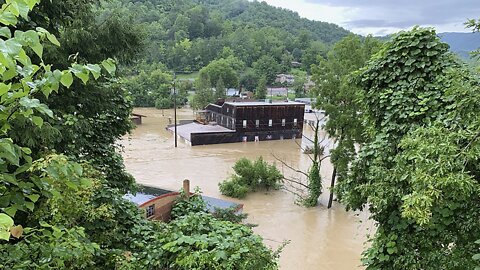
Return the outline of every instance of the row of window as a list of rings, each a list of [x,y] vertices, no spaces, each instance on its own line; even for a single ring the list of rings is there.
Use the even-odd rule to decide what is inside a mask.
[[[260,126],[260,120],[257,119],[255,122],[256,128],[259,128]],[[273,120],[271,119],[269,119],[268,126],[271,127],[273,126]],[[243,120],[243,128],[246,128],[247,126],[247,120]],[[299,121],[295,118],[292,125],[297,126],[298,122]],[[282,126],[285,127],[286,125],[286,119],[282,119]]]

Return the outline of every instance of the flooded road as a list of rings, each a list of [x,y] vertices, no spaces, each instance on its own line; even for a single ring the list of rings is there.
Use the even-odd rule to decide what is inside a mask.
[[[361,269],[360,257],[367,234],[374,229],[366,213],[355,214],[344,210],[341,205],[335,203],[332,209],[326,209],[329,181],[332,169],[327,160],[322,165],[322,174],[325,180],[324,193],[321,197],[320,206],[308,209],[294,204],[295,198],[292,194],[284,191],[250,193],[245,200],[237,200],[220,195],[218,184],[232,173],[232,167],[237,160],[242,157],[254,159],[260,156],[270,162],[276,162],[278,168],[288,177],[294,175],[291,171],[276,160],[273,154],[291,166],[307,170],[310,160],[298,147],[299,140],[256,142],[191,147],[181,139],[178,140],[178,148],[174,148],[174,136],[164,129],[173,113],[171,110],[162,110],[139,108],[134,112],[148,116],[143,119],[143,124],[137,127],[130,136],[126,136],[121,142],[125,149],[124,158],[127,169],[136,179],[138,183],[177,191],[181,187],[183,179],[190,179],[192,186],[199,186],[205,195],[243,203],[245,213],[249,214],[248,223],[259,224],[254,230],[264,238],[266,244],[275,248],[284,240],[291,240],[280,256],[281,270],[340,270]],[[178,119],[193,119],[194,115],[190,109],[178,110]]]

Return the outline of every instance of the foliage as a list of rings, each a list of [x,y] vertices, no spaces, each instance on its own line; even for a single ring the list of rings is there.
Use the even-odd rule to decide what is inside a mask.
[[[52,96],[75,92],[60,88],[77,87],[74,77],[86,84],[93,78],[100,80],[100,76],[115,73],[115,64],[110,58],[99,64],[83,64],[73,63],[67,70],[55,69],[41,58],[46,41],[58,45],[57,38],[42,28],[27,31],[13,30],[13,36],[5,26],[0,45],[1,66],[0,73],[1,79],[0,146],[1,150],[0,161],[0,269],[163,269],[183,259],[177,256],[170,256],[174,250],[166,248],[164,240],[176,241],[181,233],[173,229],[183,227],[172,223],[171,227],[146,220],[136,206],[123,198],[123,186],[113,187],[116,179],[106,179],[113,176],[97,169],[83,160],[75,161],[80,158],[54,153],[55,148],[27,148],[22,141],[9,135],[15,131],[20,138],[19,122],[27,123],[35,128],[44,127],[54,116],[54,112],[42,101],[49,101]],[[240,259],[247,259],[247,265],[268,265],[275,270],[277,254],[266,248],[259,237],[254,235],[246,226],[238,225],[233,229],[222,223],[217,229],[223,231],[240,230],[247,239],[239,241],[233,237],[220,239],[201,236],[208,242],[215,242],[229,246],[227,240],[235,240],[235,254],[242,253],[243,244],[256,255],[265,258],[260,263],[243,254]],[[23,19],[27,19],[27,14],[37,1],[12,0],[2,6],[0,13],[4,25],[14,26],[20,11]],[[58,125],[70,125],[78,119],[71,117]],[[234,258],[225,257],[226,261],[217,261],[219,265],[231,263]],[[217,221],[205,216],[205,221],[215,227]],[[120,117],[118,121],[129,121]],[[117,160],[116,164],[122,164],[121,160]],[[79,132],[84,132],[80,125]],[[29,130],[24,130],[26,136]]]
[[[163,244],[162,248],[165,253],[165,259],[170,263],[165,266],[176,269],[278,269],[276,261],[276,253],[264,246],[260,237],[253,234],[252,230],[246,226],[216,219],[210,214],[200,212],[183,216],[166,225],[164,230],[176,233],[168,234],[161,240]]]
[[[154,107],[157,100],[165,99],[169,99],[171,94],[172,84],[173,80],[172,75],[168,73],[162,69],[156,69],[149,71],[141,71],[138,75],[130,77],[126,81],[126,85],[129,92],[133,99],[134,106],[141,107]]]
[[[249,191],[253,191],[259,188],[263,188],[267,190],[272,189],[278,189],[283,176],[275,165],[270,165],[261,158],[260,156],[255,162],[245,158],[238,160],[235,164],[233,168],[236,174],[233,174],[231,178],[219,183],[219,187],[222,194],[227,196],[239,198],[244,198]]]
[[[332,152],[332,156],[331,160],[336,169],[339,181],[342,181],[346,176],[348,170],[348,166],[355,156],[355,144],[363,142],[365,129],[363,119],[358,115],[362,110],[362,103],[360,100],[361,93],[358,87],[351,81],[351,74],[365,65],[372,55],[379,50],[380,42],[370,36],[363,39],[353,35],[349,35],[334,45],[331,51],[327,53],[327,58],[320,58],[318,64],[312,66],[313,80],[316,85],[312,92],[316,99],[316,107],[324,110],[328,118],[324,128],[333,139],[337,141],[337,146]]]
[[[238,213],[238,211],[237,207],[233,206],[229,208],[215,208],[213,215],[216,219],[240,224],[241,223],[247,218],[248,214],[242,213]],[[251,226],[253,227],[255,226],[251,224],[247,224],[247,226]]]
[[[277,74],[281,71],[281,67],[280,65],[272,56],[264,55],[259,60],[254,63],[253,64],[253,68],[258,75],[262,77],[265,77],[267,84],[271,84],[275,81]]]
[[[238,71],[239,73],[238,66],[243,64],[238,64],[238,60],[234,57],[230,57],[226,59],[218,59],[211,62],[205,67],[200,70],[199,76],[206,74],[210,81],[210,85],[213,86],[217,85],[221,77],[223,84],[227,87],[231,87],[235,88],[238,87],[239,80]]]
[[[267,80],[265,76],[263,76],[258,80],[258,84],[255,90],[255,98],[258,99],[266,99],[267,93]]]
[[[220,77],[217,82],[215,89],[215,99],[221,99],[226,98],[226,88],[224,83],[222,77]]]
[[[322,180],[321,176],[320,171],[321,162],[320,157],[323,153],[323,149],[320,145],[319,140],[320,120],[317,120],[314,127],[313,152],[313,157],[311,158],[312,164],[308,172],[308,185],[307,183],[308,191],[308,196],[302,199],[301,203],[307,207],[315,207],[318,203],[318,199],[322,192]]]
[[[206,212],[206,204],[202,197],[200,192],[196,191],[194,194],[187,198],[185,192],[181,190],[181,195],[175,202],[172,208],[171,216],[173,220],[193,213],[197,213]]]
[[[207,105],[214,102],[215,101],[214,94],[213,90],[211,88],[209,89],[200,89],[196,91],[192,101],[190,105],[195,110],[200,110],[204,109]]]
[[[469,269],[474,267],[474,241],[480,234],[478,223],[480,212],[477,206],[480,192],[478,158],[480,154],[479,136],[480,124],[478,113],[480,101],[478,76],[470,73],[448,53],[448,45],[440,42],[434,31],[430,29],[415,28],[408,32],[401,32],[385,45],[369,64],[358,73],[358,83],[361,88],[368,138],[351,168],[349,178],[340,183],[344,201],[350,209],[360,209],[368,205],[371,217],[379,225],[371,246],[364,254],[364,262],[368,269],[437,269],[440,264],[443,269]]]

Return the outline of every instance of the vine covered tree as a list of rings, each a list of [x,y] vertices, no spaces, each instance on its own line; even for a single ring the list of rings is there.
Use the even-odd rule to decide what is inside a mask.
[[[351,168],[350,177],[340,183],[343,200],[350,209],[361,209],[368,206],[372,218],[378,225],[370,247],[364,254],[363,260],[368,269],[439,269],[473,269],[475,264],[472,258],[475,248],[475,241],[480,233],[479,221],[480,173],[479,161],[480,153],[480,96],[478,77],[462,67],[448,51],[448,45],[440,42],[434,30],[415,27],[412,31],[398,33],[359,73],[358,77],[368,136]]]
[[[256,86],[255,93],[255,98],[258,99],[266,99],[267,95],[267,80],[265,76],[262,76],[258,81],[257,88]]]
[[[363,136],[365,129],[363,121],[359,114],[362,110],[362,104],[359,99],[361,94],[359,88],[352,81],[352,73],[364,66],[370,58],[380,47],[380,42],[370,36],[363,39],[354,35],[349,35],[334,45],[333,49],[327,54],[327,58],[319,58],[320,62],[316,65],[312,65],[312,76],[317,86],[313,89],[313,94],[317,99],[316,107],[324,110],[328,118],[325,128],[331,138],[336,141],[336,148],[331,151],[331,161],[335,167],[332,177],[329,206],[333,198],[333,187],[336,177],[340,182],[345,178],[348,170],[348,166],[355,156],[356,152],[355,145],[364,141]]]

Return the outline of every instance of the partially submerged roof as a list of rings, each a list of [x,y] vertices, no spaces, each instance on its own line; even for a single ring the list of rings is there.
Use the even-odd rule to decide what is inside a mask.
[[[140,186],[139,192],[134,195],[129,193],[123,197],[140,206],[154,199],[163,195],[170,194],[178,194],[178,192],[152,187],[146,186]],[[214,212],[215,208],[219,208],[223,209],[232,208],[241,209],[243,205],[236,203],[216,198],[201,195],[206,204],[206,210],[210,212]]]
[[[135,195],[131,194],[126,194],[124,197],[129,200],[138,205],[141,205],[153,199],[166,194],[172,193],[172,191],[153,187],[145,186],[140,186],[139,190]]]
[[[222,126],[218,125],[206,125],[200,124],[193,122],[195,123],[191,123],[182,125],[177,125],[177,134],[181,136],[183,138],[189,141],[191,141],[191,134],[194,133],[207,133],[226,132],[230,132],[234,133],[236,131],[234,130],[228,129]],[[174,131],[174,127],[169,127],[169,130],[173,132]]]

